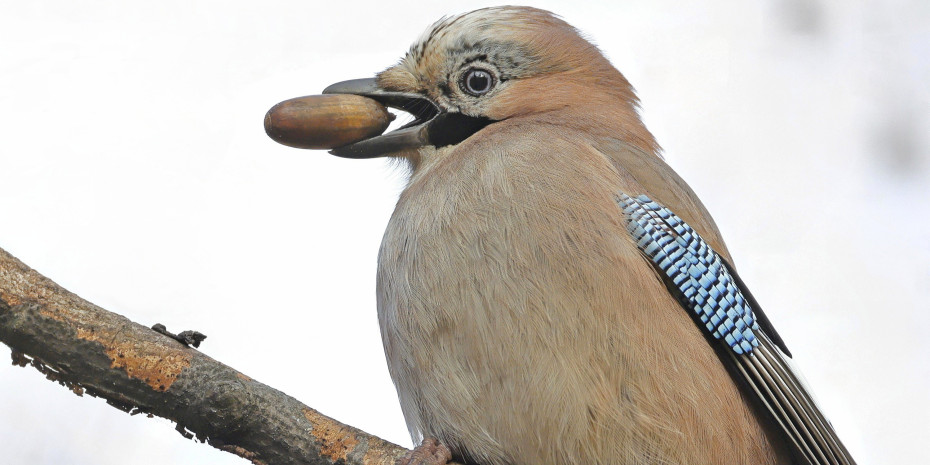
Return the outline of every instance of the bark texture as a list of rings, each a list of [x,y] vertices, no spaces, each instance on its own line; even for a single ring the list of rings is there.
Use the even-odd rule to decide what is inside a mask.
[[[12,348],[13,364],[34,366],[51,380],[56,381],[80,395],[85,393],[105,399],[111,405],[132,414],[141,413],[163,417],[176,422],[178,431],[188,437],[195,437],[219,449],[236,454],[258,464],[324,464],[391,465],[408,450],[325,416],[285,394],[261,383],[169,337],[97,306],[64,289],[0,249],[0,341]]]

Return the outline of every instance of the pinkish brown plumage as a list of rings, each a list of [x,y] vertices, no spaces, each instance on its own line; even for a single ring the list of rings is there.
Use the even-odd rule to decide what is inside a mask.
[[[501,6],[444,19],[430,27],[400,63],[380,73],[376,80],[333,85],[327,92],[355,92],[412,112],[417,120],[402,130],[333,152],[344,157],[394,156],[409,161],[410,176],[385,233],[379,257],[378,308],[387,360],[413,438],[434,437],[450,448],[455,458],[482,465],[593,464],[751,464],[802,463],[808,455],[791,450],[792,440],[773,415],[756,403],[766,395],[739,386],[728,365],[739,358],[704,332],[627,230],[631,220],[618,205],[617,194],[644,195],[678,215],[727,263],[731,258],[713,220],[690,188],[661,160],[657,143],[638,117],[636,95],[627,80],[569,24],[543,10]],[[765,319],[759,333],[764,347],[776,350],[784,346]]]

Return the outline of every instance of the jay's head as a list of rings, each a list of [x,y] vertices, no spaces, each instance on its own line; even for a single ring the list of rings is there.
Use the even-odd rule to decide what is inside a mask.
[[[419,159],[423,152],[457,145],[490,125],[531,115],[560,114],[562,123],[592,124],[583,115],[598,114],[600,118],[633,118],[638,125],[637,100],[630,85],[593,44],[584,39],[575,28],[547,11],[526,7],[496,7],[482,9],[440,20],[427,29],[399,63],[379,73],[375,78],[346,81],[329,86],[323,93],[348,93],[366,96],[413,115],[414,121],[395,131],[333,150],[334,155],[352,158],[391,156]]]

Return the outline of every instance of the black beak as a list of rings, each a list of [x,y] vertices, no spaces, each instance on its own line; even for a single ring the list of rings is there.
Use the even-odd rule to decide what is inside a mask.
[[[323,94],[352,94],[371,98],[386,106],[404,111],[414,116],[414,121],[394,131],[331,150],[331,154],[346,158],[370,158],[386,156],[428,145],[429,141],[426,125],[440,113],[438,106],[430,100],[419,94],[386,91],[377,86],[374,78],[348,80],[333,84],[324,89]]]
[[[345,81],[333,84],[324,89],[323,94],[352,94],[371,98],[386,106],[404,111],[414,116],[413,121],[398,129],[388,133],[330,150],[331,154],[346,158],[370,158],[396,155],[426,146],[441,147],[459,143],[493,121],[486,118],[466,116],[460,113],[451,113],[443,111],[436,103],[421,94],[389,91],[380,88],[372,78]]]

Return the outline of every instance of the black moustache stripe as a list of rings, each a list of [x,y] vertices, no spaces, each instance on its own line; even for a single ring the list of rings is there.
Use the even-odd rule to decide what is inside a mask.
[[[439,115],[430,122],[427,127],[427,137],[429,144],[438,148],[450,145],[458,144],[488,125],[495,121],[484,117],[474,117],[458,113],[445,113]]]

